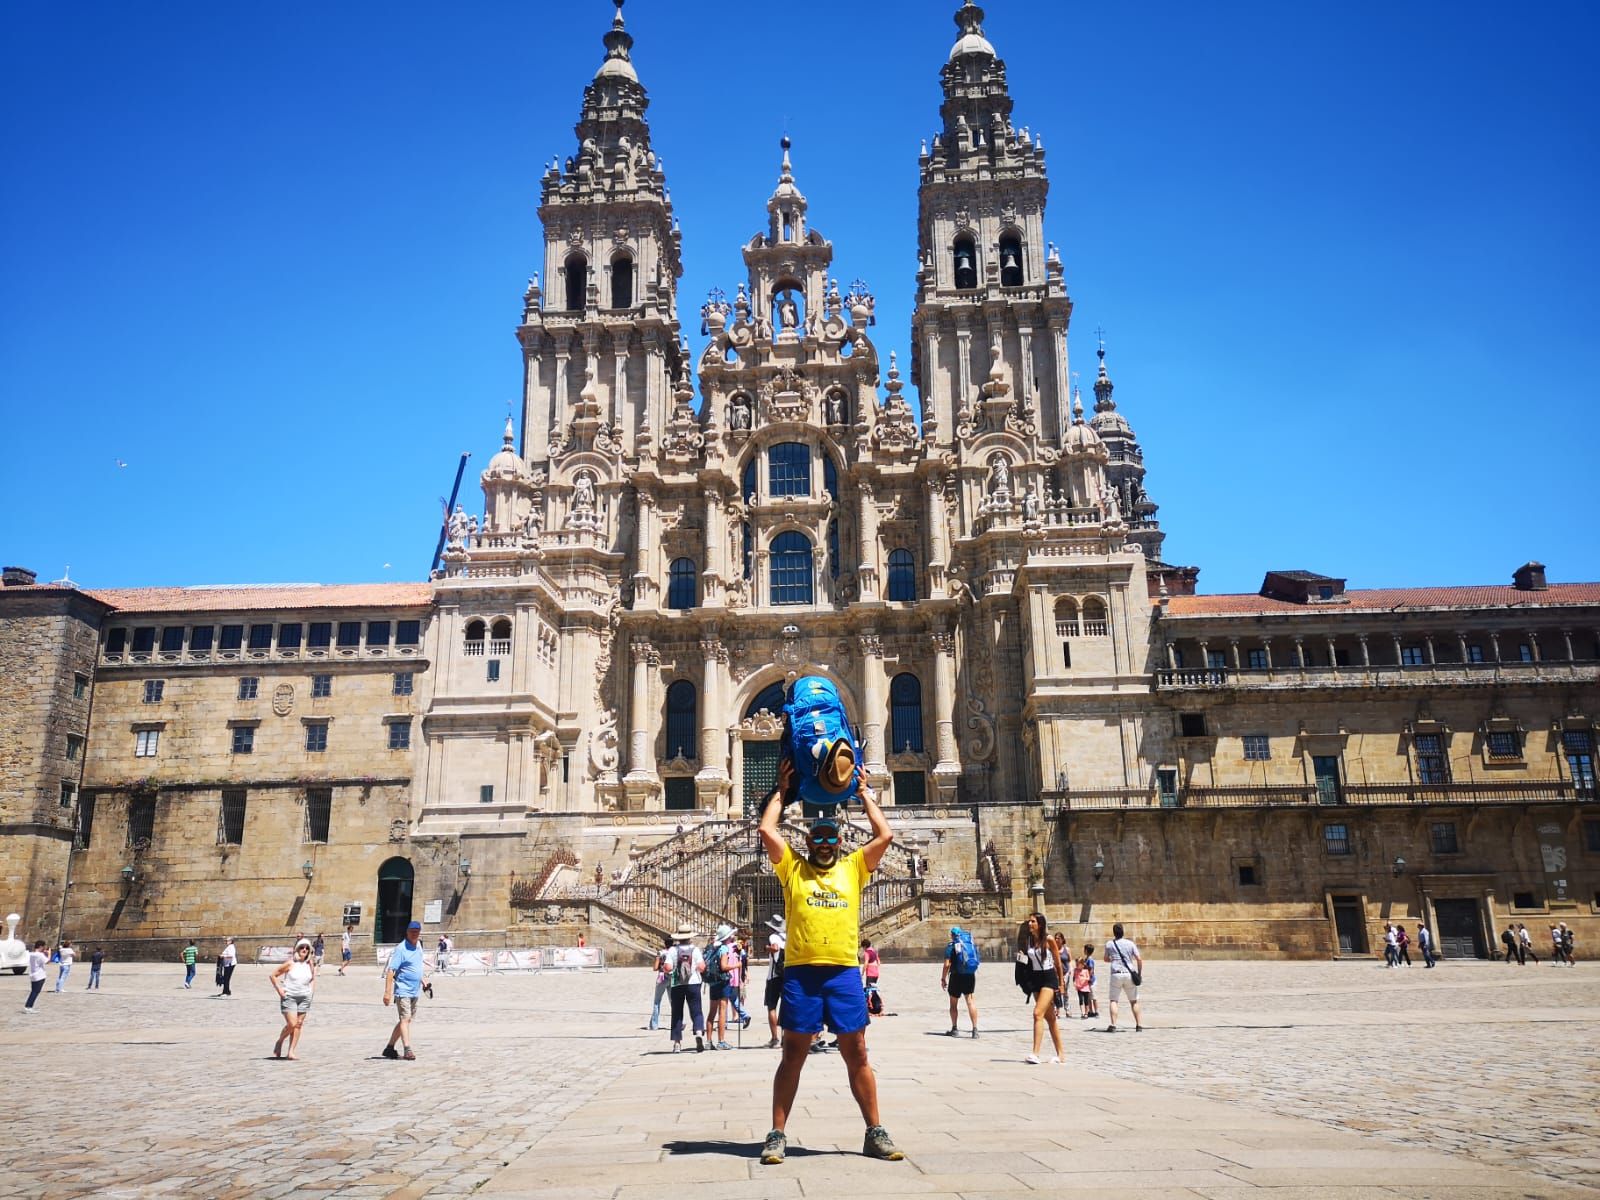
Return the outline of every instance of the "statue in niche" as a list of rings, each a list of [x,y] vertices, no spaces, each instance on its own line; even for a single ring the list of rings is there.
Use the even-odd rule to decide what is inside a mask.
[[[837,391],[832,391],[826,396],[824,406],[826,423],[831,426],[838,426],[846,423],[846,407],[844,395]]]
[[[575,481],[574,492],[574,511],[592,511],[595,504],[595,491],[592,477],[587,473],[581,473]]]
[[[735,398],[729,405],[729,422],[731,430],[746,431],[751,428],[751,416],[748,402],[741,396]]]
[[[1009,496],[1010,488],[1010,475],[1007,460],[1002,456],[998,456],[992,461],[991,474],[993,482],[992,491],[996,496]]]
[[[799,325],[799,310],[793,296],[792,292],[786,291],[780,294],[778,302],[778,313],[780,328],[784,331],[793,332]]]
[[[1040,502],[1036,485],[1031,485],[1023,497],[1022,504],[1023,519],[1025,523],[1035,523],[1039,520]]]

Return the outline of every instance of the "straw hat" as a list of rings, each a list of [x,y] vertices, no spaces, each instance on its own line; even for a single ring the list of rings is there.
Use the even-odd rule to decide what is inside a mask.
[[[854,776],[856,763],[853,749],[848,739],[840,737],[830,746],[818,765],[817,778],[820,785],[826,790],[833,793],[842,793],[848,788]]]
[[[695,937],[696,932],[690,924],[685,923],[680,926],[673,936],[675,941],[681,942],[690,941]]]

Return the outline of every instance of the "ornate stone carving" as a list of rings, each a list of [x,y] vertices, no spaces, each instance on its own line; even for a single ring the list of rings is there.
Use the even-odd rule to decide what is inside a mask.
[[[763,709],[743,720],[738,727],[741,736],[748,739],[759,740],[775,738],[782,735],[783,725],[782,716]]]
[[[597,778],[603,780],[614,776],[619,760],[619,739],[617,731],[618,718],[615,710],[608,707],[603,709],[595,728],[589,732],[589,760]]]

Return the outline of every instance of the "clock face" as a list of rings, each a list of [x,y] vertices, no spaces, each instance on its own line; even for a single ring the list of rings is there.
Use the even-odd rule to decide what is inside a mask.
[[[273,694],[272,707],[275,714],[281,717],[289,715],[294,710],[294,689],[291,684],[283,683],[276,687]]]

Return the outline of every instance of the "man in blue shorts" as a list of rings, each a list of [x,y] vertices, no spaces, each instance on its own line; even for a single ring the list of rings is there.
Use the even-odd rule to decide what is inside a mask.
[[[786,760],[780,768],[779,784],[765,804],[758,831],[784,893],[787,934],[779,1023],[783,1029],[782,1056],[773,1084],[773,1126],[762,1148],[761,1161],[766,1164],[782,1163],[786,1150],[785,1128],[814,1036],[826,1025],[836,1034],[838,1048],[845,1062],[851,1088],[867,1125],[863,1153],[870,1157],[896,1161],[904,1158],[880,1123],[875,1075],[868,1061],[865,1034],[868,1016],[857,964],[861,893],[894,837],[864,780],[859,789],[873,837],[859,849],[840,857],[840,824],[831,816],[816,820],[808,831],[808,858],[800,859],[788,845],[779,828],[786,796],[792,791],[792,769]]]

